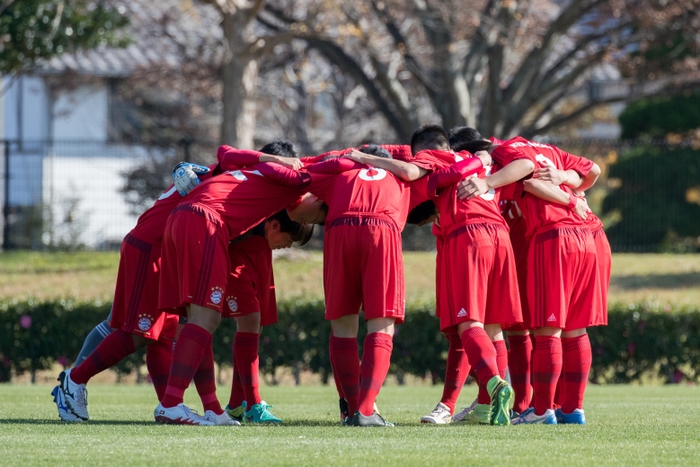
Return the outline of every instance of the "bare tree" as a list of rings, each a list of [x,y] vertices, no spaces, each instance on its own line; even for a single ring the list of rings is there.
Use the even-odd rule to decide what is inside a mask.
[[[648,94],[698,78],[687,74],[697,62],[686,66],[683,76],[670,77],[671,68],[660,66],[661,60],[644,54],[645,50],[679,36],[683,38],[675,53],[697,44],[699,0],[478,0],[474,2],[425,0],[364,0],[347,4],[324,2],[301,19],[289,15],[284,9],[268,5],[264,9],[278,20],[278,29],[290,32],[306,42],[366,89],[367,94],[401,140],[405,141],[417,124],[427,118],[440,118],[445,126],[470,125],[478,127],[484,134],[533,136],[570,121],[597,106]],[[587,92],[591,76],[607,66],[627,81],[625,91],[591,98]]]

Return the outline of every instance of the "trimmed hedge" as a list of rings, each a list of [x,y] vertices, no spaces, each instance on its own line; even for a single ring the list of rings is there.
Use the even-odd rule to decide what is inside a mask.
[[[662,378],[670,382],[700,381],[700,308],[662,306],[643,304],[616,304],[610,307],[608,327],[589,329],[594,357],[590,380],[600,383],[627,383],[640,381],[644,378]],[[58,301],[41,302],[31,301],[0,301],[0,381],[9,381],[11,376],[48,369],[55,363],[70,364],[79,351],[88,332],[109,313],[110,303]],[[324,318],[324,302],[316,300],[279,302],[280,323],[263,329],[260,348],[260,369],[267,381],[274,383],[275,370],[282,367],[292,368],[297,375],[304,370],[319,374],[324,384],[331,375],[328,348],[330,325]],[[401,382],[406,374],[422,378],[430,377],[434,383],[441,381],[444,374],[448,341],[442,336],[432,307],[423,306],[408,308],[405,323],[397,327],[390,372]],[[233,320],[223,320],[214,337],[214,359],[220,366],[231,366],[231,349],[235,326]],[[136,370],[144,364],[143,350],[122,361],[115,369],[122,375]],[[362,333],[359,338],[360,348],[364,337]]]

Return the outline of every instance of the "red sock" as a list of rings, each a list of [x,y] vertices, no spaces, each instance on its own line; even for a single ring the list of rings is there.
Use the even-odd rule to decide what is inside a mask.
[[[508,351],[504,340],[499,340],[492,342],[496,351],[497,357],[497,365],[500,377],[505,379],[508,368]]]
[[[479,381],[481,393],[481,385],[483,384],[484,390],[489,380],[493,377],[499,375],[496,350],[493,344],[484,329],[479,327],[473,327],[464,331],[461,335],[462,344],[470,364],[477,375]]]
[[[168,408],[173,407],[183,402],[184,393],[192,381],[207,348],[211,348],[212,335],[203,328],[191,323],[187,323],[183,328],[176,342],[171,368],[165,393],[161,402],[162,406]]]
[[[157,395],[159,402],[164,396],[172,361],[173,347],[173,340],[169,338],[162,338],[147,346],[146,355],[146,362],[150,377]]]
[[[514,402],[514,410],[521,413],[529,407],[532,393],[532,387],[530,379],[530,371],[532,351],[532,342],[529,335],[509,335],[508,337],[510,348],[508,355],[508,362],[510,373],[511,383],[515,393]]]
[[[476,373],[473,368],[471,368],[469,374],[474,380],[477,385],[478,390],[477,401],[478,404],[490,404],[490,396],[486,387],[486,384],[483,384],[479,379]]]
[[[204,411],[212,411],[218,415],[222,414],[223,410],[216,394],[215,369],[213,351],[211,343],[204,349],[203,355],[198,368],[193,377],[193,381],[195,385],[203,405]]]
[[[361,414],[368,416],[374,412],[374,406],[376,399],[385,380],[390,366],[390,360],[393,347],[393,336],[380,332],[376,332],[366,335],[363,348],[363,354],[361,366],[360,392],[358,410]]]
[[[106,337],[84,361],[79,365],[72,369],[70,376],[71,380],[77,384],[86,384],[92,377],[116,364],[129,355],[135,352],[135,348],[131,333],[118,329]]]
[[[231,393],[228,405],[230,409],[234,409],[242,405],[242,402],[245,401],[245,396],[238,368],[237,368],[235,356],[232,356],[233,368],[233,372]]]
[[[236,359],[236,366],[240,379],[248,409],[254,405],[259,404],[262,400],[259,393],[259,376],[258,372],[259,366],[259,358],[258,354],[259,346],[259,334],[255,333],[240,332],[236,332],[233,347],[234,358]]]
[[[356,338],[341,338],[332,335],[330,339],[329,347],[333,350],[329,351],[335,356],[332,362],[335,381],[339,381],[343,393],[349,407],[349,412],[351,416],[357,411],[360,389],[360,363],[358,355],[358,347]]]
[[[582,409],[585,390],[587,385],[589,375],[592,361],[592,352],[588,335],[586,334],[573,338],[561,339],[563,350],[563,378],[562,386],[563,392],[561,400],[562,410],[565,413],[571,413],[576,409]]]
[[[456,334],[445,334],[449,342],[449,347],[447,357],[445,379],[443,393],[441,400],[442,403],[449,407],[452,414],[454,414],[457,400],[468,376],[470,368],[468,360],[464,351],[460,337]]]
[[[335,355],[333,346],[329,344],[329,357],[331,365],[332,372],[337,391],[338,391],[339,399],[345,398],[339,376],[335,370],[337,363],[337,358]],[[332,330],[331,332],[331,339],[332,337]]]
[[[553,336],[538,336],[536,341],[533,362],[533,369],[532,378],[534,390],[534,406],[536,415],[543,415],[546,410],[553,408],[553,401],[557,383],[562,369],[562,348],[561,339]]]

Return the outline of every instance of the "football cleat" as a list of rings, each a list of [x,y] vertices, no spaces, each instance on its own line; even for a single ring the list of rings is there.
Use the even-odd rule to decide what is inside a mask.
[[[534,408],[531,407],[526,410],[518,417],[510,422],[514,425],[527,424],[545,424],[556,425],[557,421],[554,410],[548,408],[543,415],[536,415]]]
[[[559,424],[573,424],[586,425],[586,420],[585,415],[583,410],[576,408],[572,413],[568,414],[565,413],[559,408],[555,410],[555,415],[556,419]]]
[[[273,405],[269,405],[264,401],[262,401],[258,404],[254,404],[249,410],[245,412],[245,416],[246,422],[253,423],[276,423],[280,424],[284,422],[272,414],[269,410]]]
[[[468,424],[491,425],[491,420],[492,408],[490,404],[479,404],[477,403],[474,407],[474,409],[468,413],[462,421]]]
[[[339,401],[340,416],[341,422],[345,420],[350,418],[349,407],[347,400],[344,398],[340,398]]]
[[[215,425],[220,426],[239,426],[242,424],[238,421],[233,419],[228,413],[224,411],[223,413],[218,415],[214,412],[210,410],[207,410],[204,415],[204,419],[211,422]]]
[[[351,423],[352,426],[361,427],[393,427],[396,425],[394,423],[388,422],[378,413],[375,410],[372,415],[368,416],[363,415],[359,412],[356,412],[353,417]]]
[[[496,375],[489,380],[487,384],[487,389],[491,397],[491,409],[490,424],[499,426],[510,425],[510,411],[513,406],[514,396],[514,391],[508,382]]]
[[[473,411],[478,403],[478,399],[475,399],[469,407],[463,408],[457,413],[452,417],[452,422],[461,422],[466,421],[465,418],[467,415]]]
[[[61,372],[58,377],[59,387],[62,392],[65,405],[72,414],[83,420],[88,420],[89,418],[87,407],[88,403],[87,398],[87,390],[85,384],[76,384],[71,380],[70,375],[72,368]]]
[[[182,403],[181,403],[174,407],[166,408],[159,404],[155,410],[154,415],[156,422],[163,424],[194,425],[201,426],[213,426],[215,423],[204,418],[186,406]]]
[[[225,411],[232,419],[241,423],[245,420],[245,413],[246,403],[244,400],[241,405],[233,409],[230,408],[229,405],[226,406]]]
[[[56,403],[58,411],[58,415],[61,420],[68,422],[83,422],[84,420],[71,413],[68,408],[65,404],[65,399],[63,393],[60,388],[60,386],[56,386],[52,391],[53,399],[54,403]]]
[[[421,423],[440,424],[448,424],[452,422],[452,417],[450,409],[444,404],[441,401],[429,414],[421,418]]]

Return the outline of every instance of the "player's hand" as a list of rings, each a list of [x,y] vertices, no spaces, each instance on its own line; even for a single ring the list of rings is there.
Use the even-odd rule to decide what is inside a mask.
[[[533,173],[533,178],[541,180],[550,182],[555,185],[559,186],[567,182],[567,176],[565,171],[562,171],[550,166],[545,166],[547,167],[536,168]]]
[[[199,175],[208,173],[211,170],[207,167],[186,162],[180,162],[173,171],[173,180],[175,187],[180,194],[180,195],[184,196],[200,183],[198,176]]]
[[[574,211],[582,220],[586,220],[588,216],[589,206],[588,208],[587,201],[583,198],[577,197],[576,207],[574,207]]]
[[[480,150],[482,151],[478,151],[473,155],[476,157],[480,159],[484,167],[490,166],[493,163],[492,158],[490,154],[485,150]]]
[[[458,188],[457,195],[459,199],[468,200],[488,192],[489,188],[485,179],[480,179],[475,174],[458,183]]]
[[[270,155],[272,159],[271,162],[278,164],[293,170],[298,170],[304,167],[303,163],[300,159],[296,158],[292,158]]]

